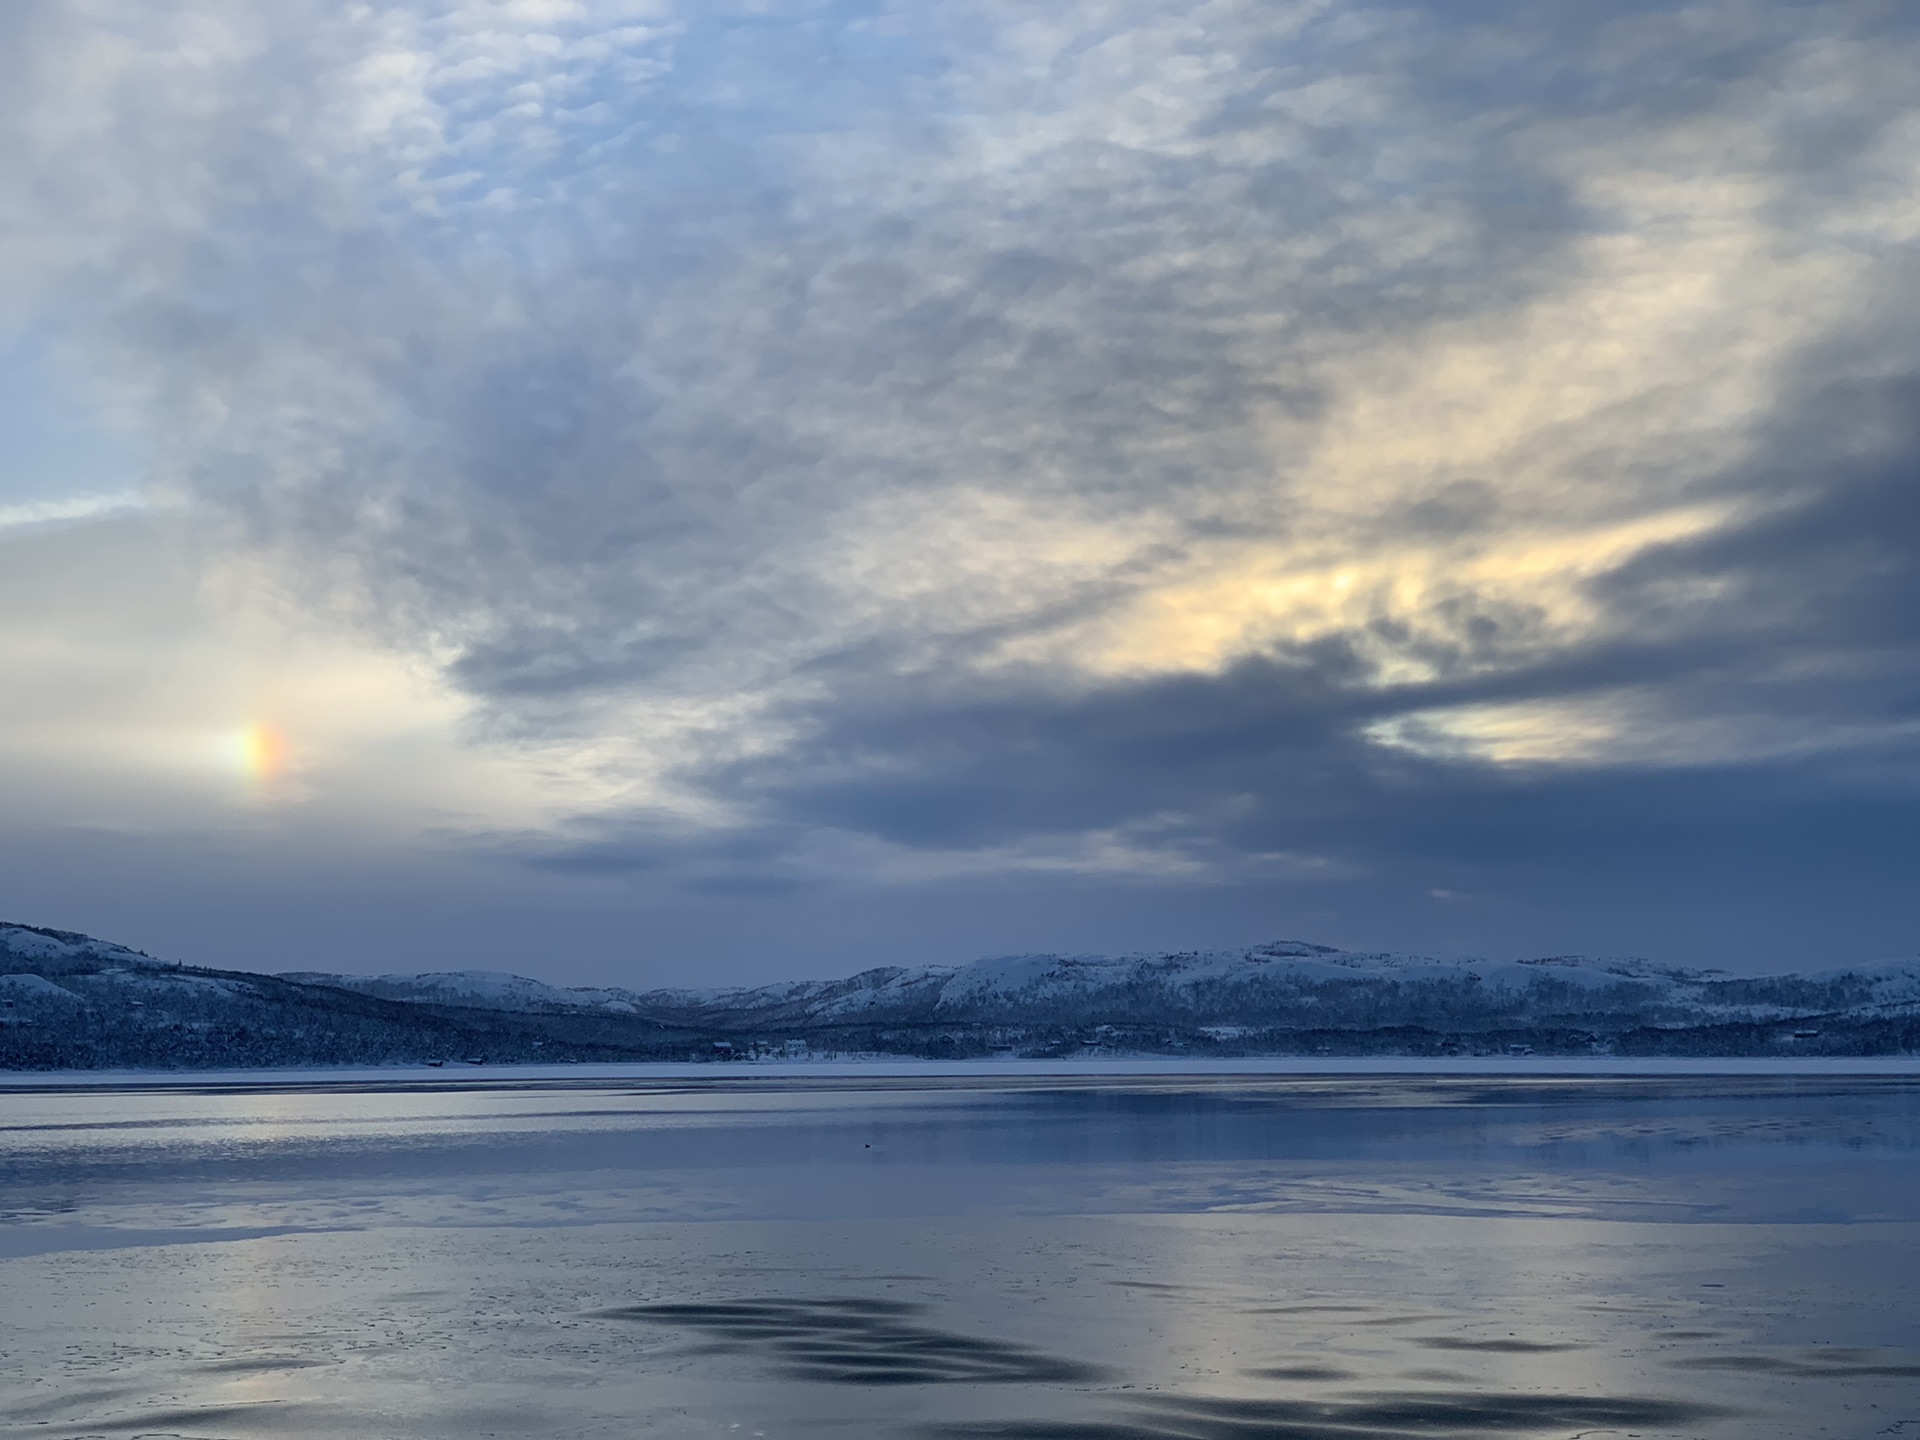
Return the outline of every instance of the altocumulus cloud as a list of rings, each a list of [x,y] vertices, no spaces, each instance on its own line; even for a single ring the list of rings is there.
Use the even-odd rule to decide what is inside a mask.
[[[148,493],[248,575],[454,698],[467,745],[567,769],[563,800],[493,816],[485,845],[543,868],[736,895],[830,886],[1173,886],[1312,899],[1343,939],[1627,940],[1686,950],[1763,888],[1808,934],[1845,908],[1867,948],[1901,938],[1878,881],[1914,858],[1920,315],[1920,20],[1899,3],[1225,3],[680,4],[600,0],[341,5],[19,0],[4,24],[5,274],[15,304],[119,396],[154,456]],[[1640,886],[1643,930],[1597,922]]]

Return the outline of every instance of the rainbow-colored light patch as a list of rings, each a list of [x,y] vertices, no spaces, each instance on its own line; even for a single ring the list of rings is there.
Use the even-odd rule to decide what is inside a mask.
[[[289,752],[286,738],[279,728],[267,722],[257,722],[239,735],[236,749],[242,769],[255,780],[263,783],[275,779],[285,770]]]

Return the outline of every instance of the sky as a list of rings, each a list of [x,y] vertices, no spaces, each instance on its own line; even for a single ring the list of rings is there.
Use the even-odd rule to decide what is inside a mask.
[[[1301,940],[1448,955],[1627,955],[1741,971],[1820,968],[1914,954],[1920,931],[1920,13],[1904,0],[1415,0],[902,0],[11,0],[0,21],[0,918],[89,932],[188,962],[262,970],[504,969],[566,983],[727,985],[1033,950],[1111,953]]]

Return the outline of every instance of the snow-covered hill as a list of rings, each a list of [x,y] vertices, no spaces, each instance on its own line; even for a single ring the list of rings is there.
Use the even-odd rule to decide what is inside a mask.
[[[282,977],[181,965],[72,932],[0,923],[0,1069],[261,1066],[461,1059],[517,1060],[686,1058],[712,1041],[639,1019],[585,1016],[552,1021],[542,1016],[506,1014],[463,997],[439,1006],[430,986],[402,1001],[337,986],[308,984]],[[496,998],[548,988],[499,976]]]
[[[514,975],[475,970],[367,977],[313,972],[274,976],[177,965],[72,932],[0,924],[0,1068],[124,1065],[304,1064],[389,1059],[660,1059],[789,1051],[788,1046],[932,1056],[1114,1054],[1456,1053],[1520,1047],[1562,1053],[1677,1054],[1875,1054],[1920,1052],[1920,961],[1762,977],[1564,956],[1502,962],[1346,951],[1295,941],[1238,950],[1103,956],[1019,955],[955,966],[881,967],[848,978],[716,991],[567,988]]]
[[[568,989],[508,973],[480,970],[459,971],[356,976],[316,972],[285,972],[280,978],[301,983],[327,985],[390,1000],[458,1005],[517,1012],[588,1010],[634,1014],[633,998],[625,991],[601,989]]]
[[[1605,1030],[1765,1024],[1845,1013],[1887,1019],[1920,1015],[1920,961],[1750,978],[1662,966],[1639,960],[1597,960],[1566,956],[1510,961],[1444,959],[1393,953],[1355,953],[1303,942],[1282,942],[1241,950],[1102,956],[1022,955],[981,960],[964,966],[884,967],[843,979],[725,990],[566,989],[488,971],[364,977],[310,974],[292,977],[394,999],[425,999],[490,1008],[635,1014],[701,1027],[764,1032],[863,1026],[1243,1027],[1257,1030],[1410,1027],[1450,1031],[1552,1026]]]
[[[176,968],[147,954],[78,933],[9,923],[0,923],[0,971],[31,967],[38,974],[93,973],[103,969],[121,968],[131,972],[155,971]]]

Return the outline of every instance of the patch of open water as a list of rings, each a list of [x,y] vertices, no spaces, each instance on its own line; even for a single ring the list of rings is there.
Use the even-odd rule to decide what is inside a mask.
[[[1920,1082],[1896,1077],[1737,1078],[1135,1077],[759,1081],[733,1075],[708,1081],[0,1092],[0,1437],[804,1437],[896,1437],[900,1440],[1396,1440],[1623,1435],[1771,1440],[1920,1434]]]

